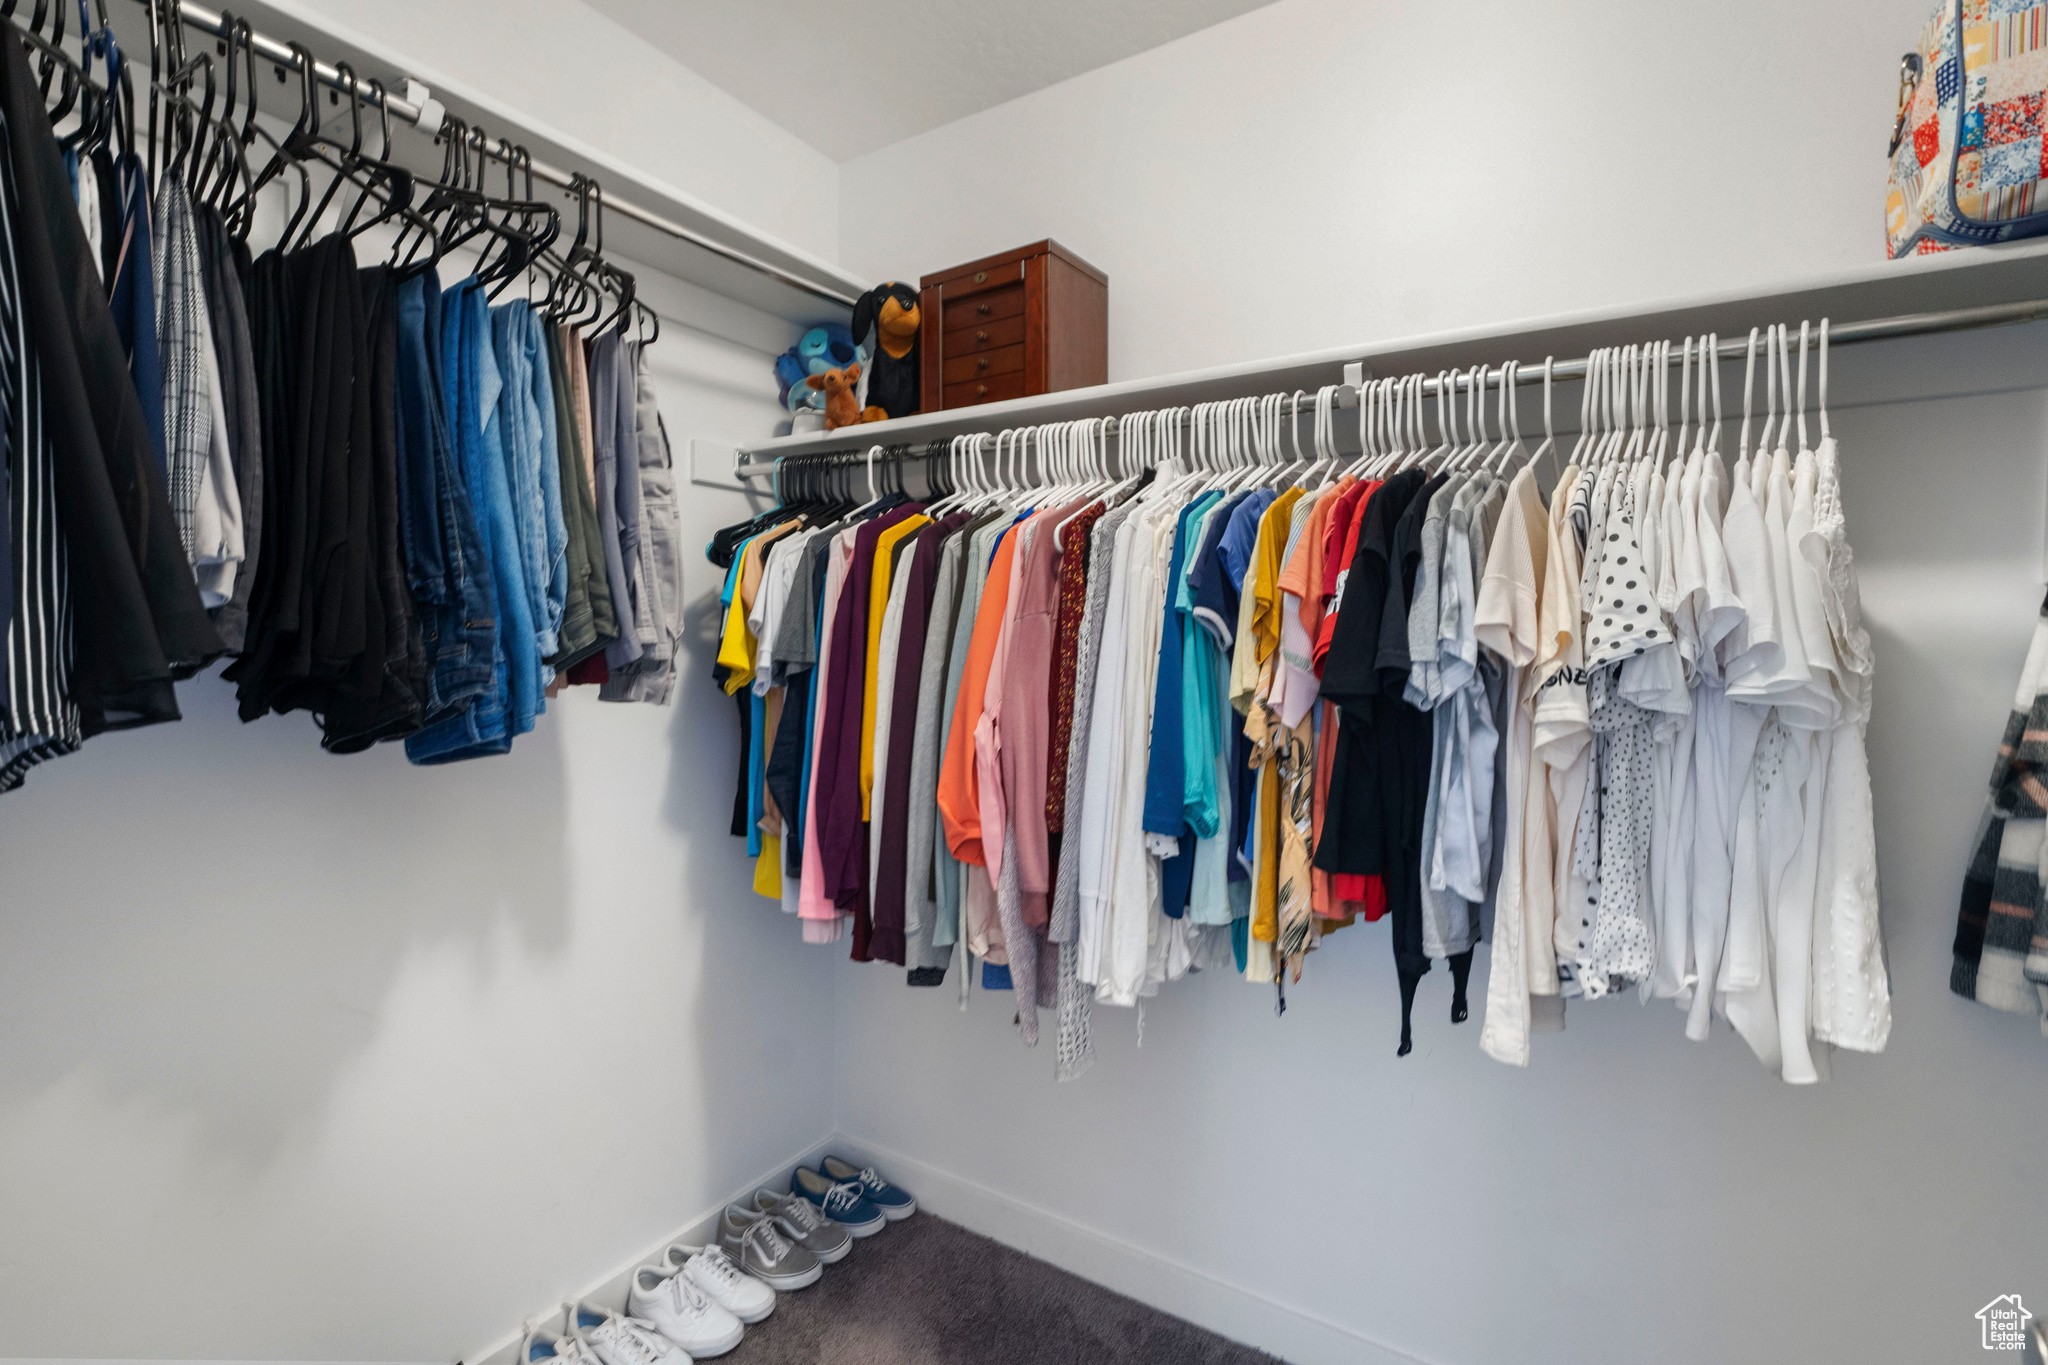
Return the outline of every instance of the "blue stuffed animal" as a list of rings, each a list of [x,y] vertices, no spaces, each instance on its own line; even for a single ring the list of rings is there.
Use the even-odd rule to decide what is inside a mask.
[[[791,413],[807,407],[823,411],[825,394],[806,385],[808,378],[835,369],[843,370],[855,364],[865,364],[867,357],[866,347],[855,343],[849,328],[839,323],[826,323],[809,329],[797,343],[776,359],[775,368],[781,402]]]

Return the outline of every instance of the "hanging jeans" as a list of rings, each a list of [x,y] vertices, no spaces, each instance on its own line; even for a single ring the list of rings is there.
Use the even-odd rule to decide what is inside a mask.
[[[535,371],[536,359],[545,364],[544,345],[527,301],[519,299],[491,311],[490,320],[494,349],[504,383],[496,408],[506,462],[527,601],[541,655],[546,658],[557,654],[566,592],[566,532],[561,511],[559,489],[559,456],[556,450],[551,395],[545,415],[539,402],[548,377]]]
[[[505,592],[504,576],[494,571],[494,539],[511,533],[509,499],[501,496],[502,531],[493,513],[492,479],[481,431],[481,362],[469,316],[482,307],[472,282],[464,282],[443,299],[428,288],[418,318],[402,307],[402,336],[415,335],[420,342],[417,353],[403,345],[402,388],[439,378],[438,413],[448,425],[426,424],[431,445],[442,446],[447,458],[436,460],[444,512],[440,545],[446,588],[434,611],[437,641],[428,647],[435,660],[429,691],[435,706],[457,708],[406,740],[408,759],[423,765],[509,752],[513,735],[531,727],[532,709],[521,727],[512,708],[512,669],[498,612],[503,607],[523,607],[524,582]],[[414,412],[430,401],[416,393],[400,402]],[[506,488],[501,459],[495,486]],[[529,623],[523,643],[530,650],[532,637]],[[438,355],[438,372],[424,360]]]

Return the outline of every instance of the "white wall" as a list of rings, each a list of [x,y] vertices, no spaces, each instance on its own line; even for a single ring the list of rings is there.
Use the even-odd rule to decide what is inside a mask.
[[[844,164],[840,262],[866,278],[908,278],[1051,235],[1109,275],[1111,380],[1423,332],[1793,279],[1883,257],[1882,206],[1898,57],[1917,37],[1927,0],[1738,0],[1712,5],[1486,0],[1453,8],[1380,0],[1284,1]]]
[[[601,704],[587,688],[559,697],[507,757],[422,770],[389,745],[358,756],[327,756],[307,715],[238,722],[232,686],[212,674],[179,687],[182,723],[95,738],[77,755],[37,769],[0,817],[0,1297],[10,1356],[436,1360],[472,1355],[674,1233],[831,1130],[829,970],[726,849],[738,750],[732,706],[709,679],[720,576],[701,553],[713,530],[750,514],[743,496],[679,483],[689,645],[672,707]],[[799,329],[625,261],[666,323],[649,359],[681,478],[691,437],[759,438],[780,418],[771,361]]]
[[[1946,995],[1946,941],[1982,785],[2038,601],[2048,340],[2037,330],[1843,353],[1841,411],[1851,516],[1882,679],[1871,739],[1898,1026],[1888,1055],[1839,1058],[1832,1086],[1795,1092],[1761,1076],[1730,1035],[1691,1046],[1662,1007],[1581,1009],[1524,1074],[1479,1056],[1475,1021],[1453,1030],[1441,971],[1424,984],[1414,1056],[1395,1060],[1395,984],[1380,928],[1335,937],[1275,1021],[1269,993],[1214,979],[1181,983],[1148,1008],[1142,1050],[1129,1013],[1098,1013],[1098,1067],[1068,1087],[1013,1039],[1010,999],[905,990],[898,973],[800,947],[725,834],[736,727],[708,678],[713,577],[694,550],[741,500],[696,488],[683,501],[695,647],[673,711],[561,700],[507,760],[416,771],[394,750],[330,758],[304,716],[240,725],[218,678],[186,684],[182,724],[96,740],[5,800],[0,869],[0,1311],[19,1356],[445,1360],[487,1344],[838,1125],[942,1210],[1296,1360],[1944,1359],[1964,1352],[1985,1299],[2042,1285],[2048,1211],[2031,1157],[2047,1116],[2035,1030]],[[304,2],[799,244],[897,278],[1051,234],[1110,272],[1115,378],[1448,326],[1788,280],[1874,257],[1892,75],[1923,5],[1468,6],[1447,22],[1422,7],[1293,0],[850,164],[837,210],[813,154],[579,6]],[[689,436],[745,437],[775,420],[766,349],[723,340],[775,321],[726,317],[701,332],[669,326],[655,357],[679,462]],[[555,43],[565,11],[588,42]]]
[[[342,36],[362,36],[409,61],[408,70],[431,84],[441,74],[520,111],[532,123],[576,138],[761,230],[828,259],[837,256],[838,168],[830,158],[580,0],[267,0],[273,8]]]
[[[1880,672],[1870,744],[1896,1024],[1885,1056],[1838,1056],[1832,1085],[1797,1091],[1763,1075],[1732,1033],[1689,1045],[1668,1005],[1574,1007],[1565,1035],[1540,1037],[1526,1073],[1482,1057],[1476,1018],[1454,1029],[1442,967],[1422,985],[1413,1056],[1397,1060],[1398,995],[1384,928],[1352,929],[1328,941],[1276,1020],[1272,992],[1213,978],[1170,986],[1145,1012],[1097,1011],[1098,1065],[1075,1084],[1054,1083],[1050,1043],[1028,1053],[1015,1040],[1012,999],[906,990],[894,969],[838,968],[839,1126],[941,1211],[1298,1362],[1936,1360],[1975,1350],[1975,1310],[2001,1292],[2048,1296],[2048,1200],[2037,1177],[2048,1049],[2033,1024],[1954,999],[1946,990],[1956,901],[1987,774],[2040,600],[2048,335],[2036,328],[1840,351],[1835,374],[1850,520]],[[1454,326],[1792,281],[1881,256],[1882,155],[1898,54],[1916,34],[1924,3],[1656,6],[1479,4],[1447,17],[1436,7],[1288,1],[848,164],[843,182],[843,259],[868,275],[903,277],[1051,234],[1110,274],[1112,379]]]
[[[36,770],[0,824],[0,1312],[10,1323],[8,1355],[445,1361],[483,1347],[696,1217],[830,1129],[825,966],[725,849],[737,750],[733,712],[709,679],[710,648],[692,646],[673,707],[613,706],[572,690],[503,758],[421,770],[392,745],[349,758],[324,755],[306,715],[238,723],[231,686],[212,675],[181,686],[182,723],[93,739],[80,754]],[[767,430],[775,407],[764,357],[669,325],[652,356],[669,428]],[[700,640],[715,615],[718,579],[700,552],[712,529],[746,515],[739,495],[686,489],[682,515],[689,622]]]

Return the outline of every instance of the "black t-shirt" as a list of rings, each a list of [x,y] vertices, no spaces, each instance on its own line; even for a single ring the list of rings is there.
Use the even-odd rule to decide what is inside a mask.
[[[1447,475],[1437,474],[1428,478],[1410,499],[1393,527],[1388,563],[1387,602],[1383,610],[1376,663],[1381,675],[1381,691],[1386,696],[1401,697],[1412,662],[1407,626],[1422,549],[1421,530],[1429,502],[1447,481]]]
[[[1407,551],[1419,542],[1418,523],[1435,481],[1412,469],[1391,478],[1368,500],[1324,675],[1323,696],[1339,703],[1341,715],[1323,837],[1314,862],[1326,871],[1380,876],[1385,889],[1398,962],[1404,971],[1426,971],[1427,959],[1421,956],[1420,837],[1430,758],[1430,718],[1400,698],[1407,669],[1406,621],[1416,562]],[[1390,631],[1399,637],[1398,655],[1386,647]]]
[[[1353,559],[1348,566],[1322,682],[1321,696],[1349,710],[1361,710],[1367,700],[1379,695],[1378,647],[1385,604],[1393,526],[1426,478],[1419,470],[1397,474],[1369,496],[1358,514],[1362,520]]]
[[[1322,696],[1340,707],[1339,729],[1328,793],[1323,837],[1318,843],[1314,864],[1328,872],[1382,876],[1392,897],[1392,849],[1387,843],[1378,757],[1381,677],[1378,667],[1378,643],[1387,603],[1388,567],[1394,526],[1425,479],[1419,470],[1398,474],[1370,495],[1360,512],[1360,531],[1347,575],[1323,675]]]

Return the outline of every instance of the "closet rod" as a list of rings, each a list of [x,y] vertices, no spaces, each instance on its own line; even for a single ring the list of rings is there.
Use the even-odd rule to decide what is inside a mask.
[[[2022,323],[2048,318],[2048,298],[2029,301],[1906,315],[1838,325],[1829,322],[1830,346]],[[1582,357],[1553,363],[1550,376],[1555,380],[1584,379],[1591,357]],[[1741,360],[1746,353],[1748,337],[1746,333],[1718,337],[1721,363]],[[1517,385],[1540,385],[1544,379],[1543,362],[1524,362],[1516,370]],[[1505,366],[1486,369],[1485,383],[1497,388],[1505,377]],[[1451,375],[1453,391],[1471,388],[1468,370]],[[1437,377],[1429,376],[1420,387],[1425,394],[1434,395],[1441,385]],[[1683,346],[1683,336],[1673,344]]]
[[[605,192],[601,203],[606,214],[616,213],[813,296],[851,309],[857,299],[805,280],[778,267],[698,233],[635,204]],[[360,81],[351,86],[333,66],[316,60],[313,67],[316,81],[373,106],[378,97]],[[197,5],[181,3],[174,10],[186,24],[220,40],[227,36],[220,14]],[[296,71],[299,60],[286,44],[259,32],[251,32],[251,45],[257,55],[279,66]],[[568,192],[574,187],[572,174],[535,159],[521,164],[522,173],[529,166],[534,176]],[[425,111],[401,96],[385,92],[381,98],[385,109],[417,127]],[[494,147],[480,149],[494,159],[502,159]],[[147,9],[158,0],[136,0]]]
[[[2048,298],[2035,300],[1898,316],[1829,326],[1830,346],[1958,331],[2048,319]],[[1553,381],[1585,378],[1589,356],[1554,362],[1550,370]],[[776,471],[775,459],[736,462],[733,473],[742,478],[769,477]],[[1739,361],[1746,352],[1747,334],[1720,338],[1721,362]],[[1517,385],[1536,385],[1544,382],[1543,362],[1524,363],[1516,370]],[[1497,387],[1504,380],[1505,366],[1486,369],[1486,384]],[[1453,389],[1470,388],[1470,373],[1456,372],[1451,378]],[[1435,395],[1441,382],[1432,374],[1421,385],[1424,394]],[[853,444],[840,451],[807,453],[802,459],[822,454],[858,454],[862,447]],[[1117,432],[1119,416],[1104,417],[1107,432]],[[1017,429],[1028,430],[1036,424],[1021,423]],[[935,438],[942,445],[948,438]]]

